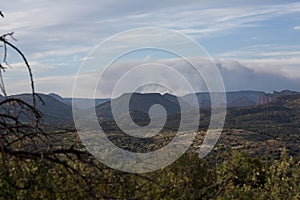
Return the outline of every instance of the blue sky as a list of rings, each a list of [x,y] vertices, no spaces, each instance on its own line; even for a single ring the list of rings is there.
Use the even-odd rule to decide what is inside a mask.
[[[186,34],[202,45],[221,67],[224,82],[227,90],[260,90],[269,91],[287,89],[300,90],[300,2],[294,1],[273,0],[261,1],[216,1],[200,0],[182,1],[177,0],[153,1],[130,0],[92,1],[77,0],[69,1],[16,0],[1,2],[1,9],[6,17],[1,20],[0,33],[14,31],[18,47],[24,51],[30,61],[34,74],[37,91],[45,93],[55,92],[63,96],[71,96],[74,79],[78,69],[89,52],[98,44],[112,35],[129,29],[145,27],[156,27],[169,28]],[[28,92],[29,85],[26,70],[11,51],[10,62],[13,66],[5,74],[8,93],[15,93]]]

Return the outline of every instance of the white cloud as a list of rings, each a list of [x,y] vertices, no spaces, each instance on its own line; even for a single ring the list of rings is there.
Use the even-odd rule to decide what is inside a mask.
[[[285,46],[275,45],[265,45],[256,45],[243,48],[230,52],[218,55],[224,59],[231,59],[238,60],[240,64],[241,64],[250,69],[258,73],[273,75],[285,78],[291,81],[300,82],[300,46],[296,45],[289,45]]]
[[[265,44],[261,45],[255,45],[249,46],[232,51],[229,51],[225,53],[218,54],[217,56],[224,58],[241,59],[263,59],[261,58],[268,59],[284,59],[288,62],[291,58],[298,57],[299,59],[300,53],[300,45],[280,45],[268,44]]]
[[[300,26],[294,26],[293,29],[296,30],[300,30]]]
[[[113,33],[133,28],[144,26],[148,26],[171,28],[193,35],[209,37],[216,34],[224,34],[239,28],[258,26],[260,22],[282,15],[299,12],[300,8],[300,3],[295,3],[263,5],[240,5],[222,8],[222,3],[217,4],[204,1],[200,4],[193,0],[189,4],[178,1],[167,1],[164,3],[142,3],[138,1],[121,2],[119,1],[90,1],[88,4],[84,1],[78,0],[70,2],[66,1],[55,2],[37,1],[32,0],[24,2],[20,1],[14,3],[12,7],[10,2],[4,3],[3,8],[7,7],[7,17],[1,23],[0,32],[16,31],[16,35],[22,43],[35,46],[40,45],[44,46],[57,47],[53,49],[68,48],[69,45],[79,43],[87,45],[93,45]],[[35,47],[39,50],[42,48]]]
[[[69,47],[60,49],[41,51],[33,54],[32,57],[34,59],[39,59],[49,57],[65,56],[74,55],[72,54],[84,53],[86,54],[92,49],[89,47],[76,46],[73,46]]]
[[[147,2],[138,0],[120,1],[115,0],[109,1],[101,0],[87,2],[83,0],[65,1],[43,1],[31,0],[23,1],[19,0],[14,2],[6,1],[1,3],[5,18],[1,20],[0,33],[15,31],[15,36],[18,40],[17,45],[24,51],[30,60],[37,79],[37,87],[42,91],[59,90],[61,94],[69,96],[72,89],[72,76],[80,65],[88,51],[97,44],[112,34],[129,29],[144,26],[171,28],[190,35],[195,38],[211,38],[226,35],[242,28],[259,27],[265,21],[291,14],[300,13],[300,2],[275,3],[277,1],[258,1],[242,2],[233,0],[216,2],[206,0],[201,2],[194,0],[188,2],[179,0],[151,1]],[[298,81],[299,54],[300,48],[296,47],[288,47],[286,49],[265,45],[228,52],[221,55],[226,60],[222,65],[222,70],[229,77],[228,71],[233,73],[229,76],[236,81],[237,86],[233,86],[234,80],[229,85],[229,89],[234,89],[240,86],[242,90],[247,85],[240,85],[235,75],[247,80],[246,71],[254,77],[258,77],[260,73],[267,74],[270,80],[276,81],[269,76],[280,77],[282,82]],[[20,78],[19,84],[11,75],[12,81],[16,92],[24,90],[21,82],[27,80]],[[24,70],[18,60],[11,60],[15,63],[15,68]],[[299,26],[295,26],[294,30],[300,30]],[[60,68],[69,64],[69,68]],[[231,59],[240,61],[227,61]],[[92,82],[92,78],[87,80]]]
[[[217,60],[215,61],[222,76],[227,90],[229,91],[236,90],[260,90],[267,91],[288,89],[299,90],[300,80],[300,68],[295,66],[295,64],[300,64],[300,59],[294,61],[294,63],[289,63],[283,60],[282,62],[278,62],[278,60],[230,60],[226,59],[224,60]],[[110,97],[109,95],[114,88],[116,83],[134,66],[141,66],[147,62],[142,61],[140,62],[130,62],[113,65],[107,70],[105,75],[101,79],[100,85],[102,84],[106,86],[100,91],[98,90],[99,97]],[[192,69],[190,65],[181,59],[170,59],[166,60],[155,60],[161,63],[171,67],[187,78],[192,86],[198,91],[205,91],[207,90],[203,79],[194,71]],[[182,95],[185,94],[184,85],[178,80],[174,81],[173,76],[162,73],[152,73],[149,65],[149,69],[145,68],[142,75],[133,76],[121,87],[129,88],[137,84],[137,80],[152,76],[153,79],[166,80],[173,88],[177,88],[176,92]],[[97,72],[91,72],[84,75],[79,75],[79,80],[83,81],[83,87],[84,89],[79,92],[82,96],[90,97],[94,94],[93,89],[94,89],[99,77]],[[207,60],[197,58],[192,58],[199,66],[201,70],[205,70]],[[143,92],[156,92],[158,88],[152,87],[144,87]],[[123,91],[126,92],[133,92],[131,91]]]
[[[300,59],[287,62],[289,60],[264,59],[250,60],[246,59],[242,60],[216,59],[216,63],[221,74],[227,91],[238,90],[258,90],[269,91],[286,89],[299,90],[300,80]],[[73,86],[76,75],[60,75],[39,77],[35,79],[36,87],[37,91],[47,93],[55,92],[67,97],[72,96]],[[105,84],[104,90],[97,93],[97,97],[107,97],[113,89],[117,81],[133,66],[141,65],[147,63],[145,60],[138,62],[134,62],[120,63],[113,66],[107,72],[99,84]],[[169,59],[158,61],[177,70],[182,75],[189,78],[190,83],[199,91],[206,91],[206,87],[202,78],[190,68],[192,67],[184,61],[179,59]],[[8,86],[8,91],[10,94],[16,92],[20,93],[25,92],[30,92],[30,87],[27,73],[20,74],[17,76],[12,76],[5,79]],[[99,78],[99,71],[91,71],[88,73],[79,75],[78,79],[83,81],[84,86],[80,93],[80,97],[93,97],[94,93],[94,89]],[[162,80],[168,80],[171,76],[161,73],[154,74],[149,70],[145,70],[143,77],[152,77]],[[185,94],[185,90],[180,81],[172,79],[168,81],[175,88],[179,94]],[[207,60],[193,58],[199,65],[202,70],[204,70],[207,62]],[[161,90],[156,87],[144,87],[143,92],[156,92]],[[129,80],[128,87],[137,83],[137,80],[143,78],[141,77],[136,77]]]

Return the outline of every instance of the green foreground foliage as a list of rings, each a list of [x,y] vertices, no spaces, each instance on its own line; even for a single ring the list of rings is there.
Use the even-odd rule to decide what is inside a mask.
[[[38,160],[21,159],[1,154],[0,163],[0,198],[3,199],[200,199],[300,199],[300,162],[296,161],[283,150],[280,160],[267,161],[257,158],[252,158],[244,152],[233,151],[229,153],[222,155],[222,160],[216,162],[212,164],[204,160],[199,160],[197,153],[187,153],[170,166],[155,172],[144,174],[131,174],[119,172],[108,168],[99,163],[99,166],[90,166],[89,164],[73,161],[70,164],[74,170],[66,169],[62,163],[55,164],[42,158]]]

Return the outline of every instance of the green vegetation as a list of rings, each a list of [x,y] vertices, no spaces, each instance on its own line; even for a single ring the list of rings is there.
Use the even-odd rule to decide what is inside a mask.
[[[221,160],[212,164],[198,158],[196,153],[187,153],[170,166],[155,172],[144,174],[131,174],[119,172],[108,168],[99,163],[96,165],[92,165],[74,160],[73,162],[67,159],[72,169],[64,167],[64,165],[52,163],[44,159],[20,159],[7,155],[1,154],[0,165],[1,169],[0,174],[0,195],[1,199],[101,199],[106,198],[110,199],[114,198],[121,199],[139,199],[143,198],[150,199],[235,199],[300,199],[300,164],[287,154],[286,150],[283,150],[280,159],[271,161],[267,161],[257,158],[252,158],[244,152],[233,151],[228,154],[224,153]]]

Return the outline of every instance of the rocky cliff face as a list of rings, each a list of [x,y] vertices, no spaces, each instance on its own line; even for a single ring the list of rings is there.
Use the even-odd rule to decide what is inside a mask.
[[[268,103],[272,101],[273,98],[268,96],[269,95],[263,94],[259,96],[257,101],[257,105],[263,105]]]

